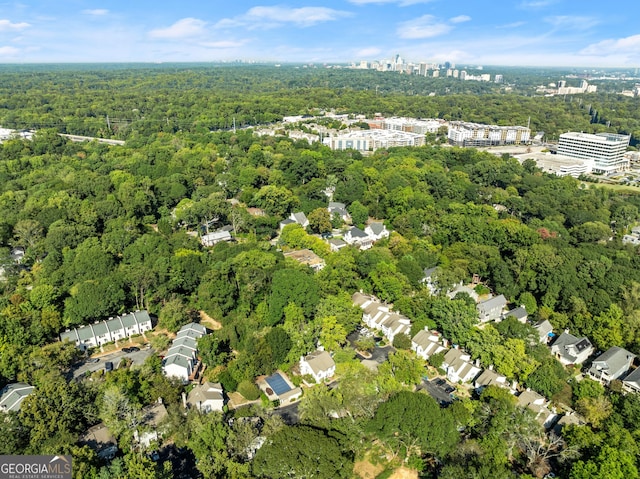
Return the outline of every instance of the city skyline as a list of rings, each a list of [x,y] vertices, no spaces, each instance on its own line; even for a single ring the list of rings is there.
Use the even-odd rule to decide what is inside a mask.
[[[158,5],[147,0],[99,2],[92,1],[52,2],[34,0],[30,3],[0,2],[0,63],[79,62],[171,62],[232,61],[342,63],[379,60],[399,55],[412,61],[513,66],[621,67],[635,68],[640,65],[640,27],[631,14],[633,3],[625,0],[615,9],[605,9],[604,4],[576,4],[567,0],[523,0],[519,2],[446,2],[442,0],[347,0],[297,4],[245,1],[227,3],[190,1]]]

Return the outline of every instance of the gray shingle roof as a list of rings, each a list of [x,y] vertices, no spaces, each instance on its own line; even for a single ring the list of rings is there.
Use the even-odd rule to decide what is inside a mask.
[[[29,384],[23,383],[15,383],[5,386],[0,392],[0,411],[11,411],[15,412],[19,411],[21,404],[27,396],[33,392],[35,388]]]

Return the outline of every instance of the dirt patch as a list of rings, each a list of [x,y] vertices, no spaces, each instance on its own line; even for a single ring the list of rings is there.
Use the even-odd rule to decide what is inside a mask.
[[[201,310],[199,312],[201,323],[206,325],[209,329],[216,330],[222,329],[222,324],[209,316],[206,312]]]
[[[354,472],[359,478],[364,479],[373,479],[377,476],[384,470],[384,466],[380,464],[375,465],[370,462],[366,460],[357,461],[354,465]]]
[[[250,404],[257,403],[261,400],[249,401],[243,397],[240,393],[236,392],[232,392],[227,394],[229,398],[228,405],[230,409],[235,409],[239,407],[244,406]]]
[[[418,472],[404,467],[395,470],[393,474],[388,479],[418,479]]]

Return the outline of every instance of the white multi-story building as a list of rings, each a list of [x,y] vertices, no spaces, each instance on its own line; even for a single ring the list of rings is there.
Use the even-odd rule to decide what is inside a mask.
[[[576,132],[568,132],[559,136],[558,154],[574,158],[589,159],[595,160],[593,168],[593,173],[602,173],[606,174],[625,170],[630,167],[630,161],[624,155],[630,140],[630,136],[610,133],[591,134]]]
[[[515,144],[525,144],[529,142],[530,138],[530,129],[522,126],[508,126],[488,125],[458,121],[451,121],[448,126],[448,138],[450,143],[459,146],[493,146]]]
[[[381,125],[382,129],[389,130],[401,131],[419,134],[433,133],[437,133],[440,127],[445,124],[445,120],[429,119],[418,119],[402,117],[394,117],[390,118],[386,118],[381,121]]]
[[[323,142],[333,150],[337,150],[354,149],[360,151],[374,151],[380,148],[415,146],[422,146],[426,143],[424,134],[411,133],[402,131],[382,130],[363,130],[361,131],[356,131],[325,138]]]

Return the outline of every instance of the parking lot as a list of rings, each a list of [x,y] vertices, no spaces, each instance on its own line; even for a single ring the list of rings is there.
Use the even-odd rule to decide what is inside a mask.
[[[74,379],[84,376],[105,368],[105,363],[109,362],[113,363],[114,368],[117,368],[123,358],[127,358],[131,360],[133,365],[142,365],[148,357],[156,352],[153,348],[146,349],[145,347],[139,348],[135,346],[130,348],[123,348],[122,350],[100,356],[99,358],[89,358],[77,363],[75,368],[72,371]],[[128,349],[132,352],[127,352]]]
[[[447,406],[453,403],[452,393],[455,392],[455,388],[443,379],[439,378],[431,381],[424,379],[418,389],[423,389],[441,405],[439,406]]]

